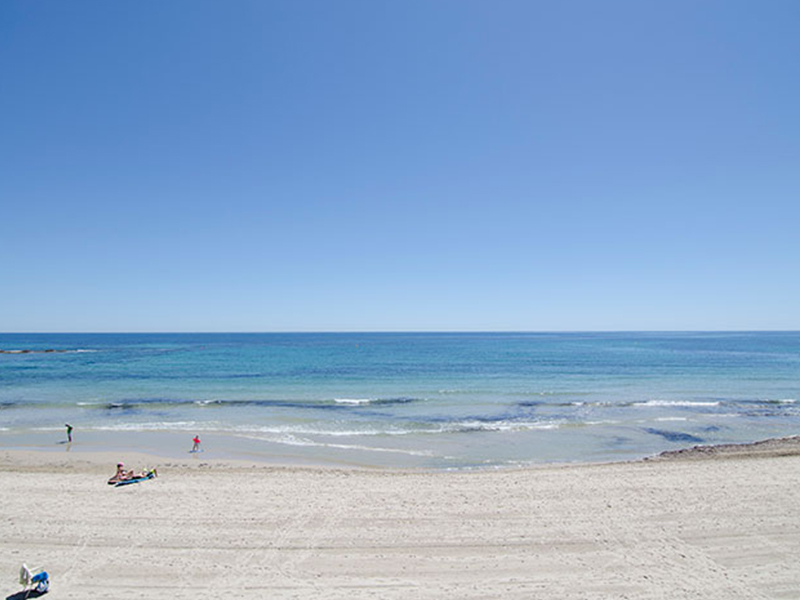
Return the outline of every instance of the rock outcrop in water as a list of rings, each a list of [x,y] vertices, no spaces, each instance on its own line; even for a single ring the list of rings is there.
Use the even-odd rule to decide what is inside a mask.
[[[748,443],[734,444],[700,445],[688,448],[663,452],[655,456],[645,458],[646,461],[659,460],[666,460],[687,459],[691,460],[709,458],[754,458],[766,456],[794,456],[800,454],[800,436],[791,436],[780,438],[774,438]]]

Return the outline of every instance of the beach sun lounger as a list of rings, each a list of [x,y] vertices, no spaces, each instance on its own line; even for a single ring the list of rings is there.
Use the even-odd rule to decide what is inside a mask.
[[[26,564],[23,564],[19,573],[19,582],[23,587],[23,591],[31,592],[34,588],[38,594],[44,593],[48,591],[49,587],[49,574],[41,568],[30,569]]]

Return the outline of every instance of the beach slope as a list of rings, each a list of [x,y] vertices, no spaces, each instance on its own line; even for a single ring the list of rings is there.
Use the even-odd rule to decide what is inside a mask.
[[[159,465],[159,479],[116,489],[106,484],[117,458],[103,455],[0,452],[0,598],[19,591],[14,579],[22,562],[47,568],[52,577],[51,598],[313,598],[317,599],[552,598],[706,599],[797,598],[800,587],[800,457],[796,438],[763,447],[690,452],[655,460],[618,464],[553,466],[485,472],[420,472],[323,469],[165,460]]]

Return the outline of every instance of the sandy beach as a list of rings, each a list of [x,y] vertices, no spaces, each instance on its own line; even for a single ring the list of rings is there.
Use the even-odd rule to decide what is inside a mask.
[[[3,597],[17,597],[16,575],[22,562],[47,568],[51,576],[51,598],[381,598],[520,598],[739,599],[800,597],[800,518],[800,440],[793,438],[766,443],[682,452],[640,462],[557,466],[478,472],[431,472],[329,469],[167,459],[130,455],[121,457],[98,453],[0,452],[0,568]],[[116,489],[106,483],[120,457],[130,466],[159,466],[159,479]]]

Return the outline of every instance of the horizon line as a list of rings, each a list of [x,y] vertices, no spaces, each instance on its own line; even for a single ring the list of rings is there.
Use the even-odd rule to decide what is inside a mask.
[[[522,334],[585,333],[800,333],[800,329],[559,329],[545,330],[521,329],[517,330],[507,329],[492,330],[488,329],[418,330],[413,329],[403,330],[379,330],[294,330],[248,331],[244,330],[228,331],[77,331],[0,331],[0,335],[199,335],[237,335],[310,334],[462,334],[494,334],[499,333]]]

